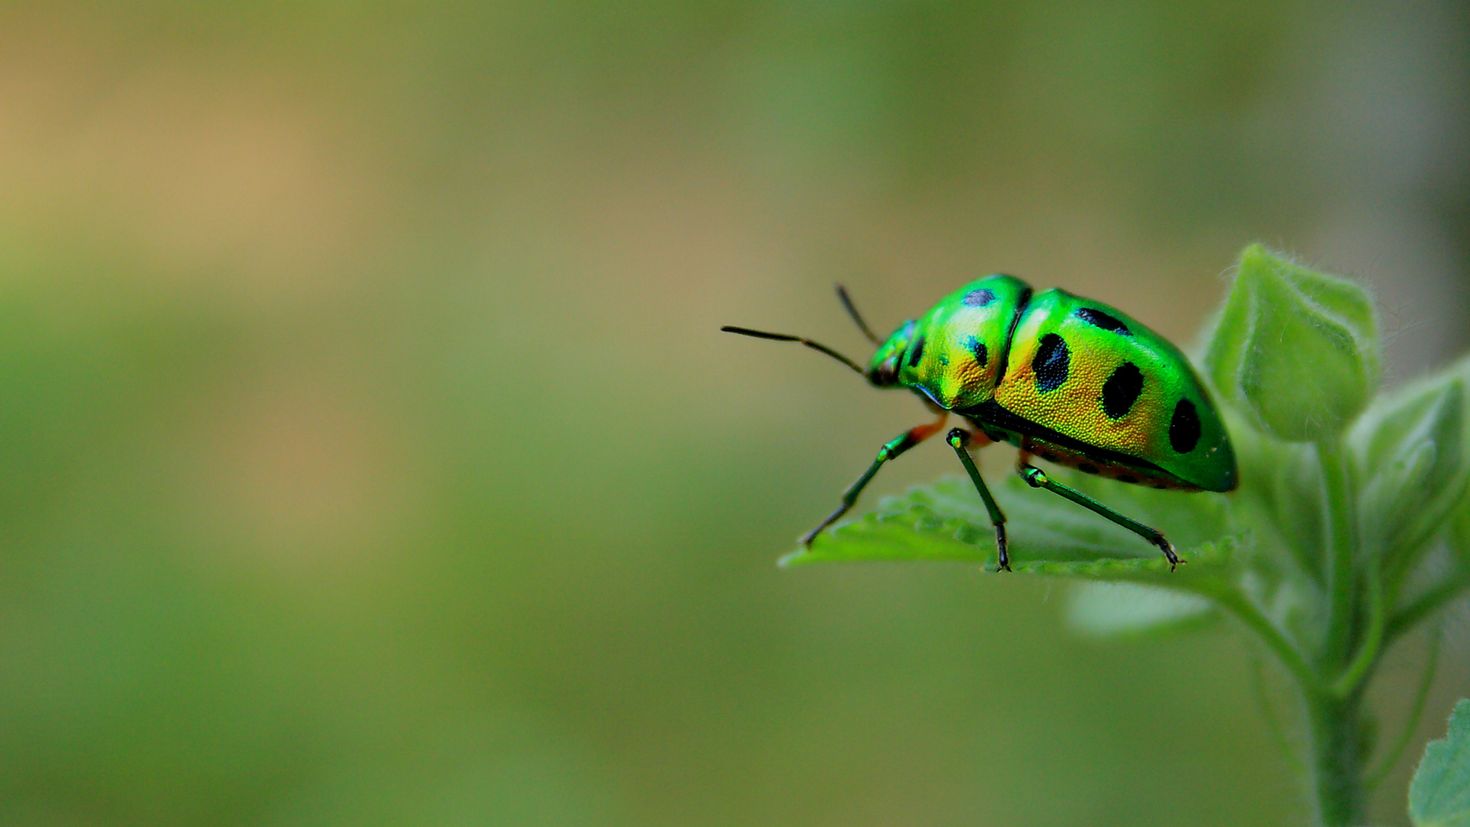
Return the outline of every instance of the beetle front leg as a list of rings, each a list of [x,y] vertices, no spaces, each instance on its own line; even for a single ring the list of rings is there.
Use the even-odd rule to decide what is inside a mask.
[[[800,539],[801,545],[809,547],[817,536],[851,509],[860,493],[877,473],[884,463],[898,456],[939,431],[943,425],[947,416],[946,411],[935,422],[913,427],[881,446],[873,463],[843,494],[840,505],[819,524]]]
[[[1030,487],[1045,489],[1094,512],[1114,523],[1138,535],[1158,547],[1169,561],[1171,573],[1183,561],[1177,555],[1171,542],[1158,530],[1132,519],[1093,499],[1065,485],[1051,479],[1045,472],[1029,463],[1029,455],[1024,452],[1018,457],[1017,472]]]

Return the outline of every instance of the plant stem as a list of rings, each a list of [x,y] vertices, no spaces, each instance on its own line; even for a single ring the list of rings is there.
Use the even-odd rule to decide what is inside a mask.
[[[1432,633],[1428,648],[1428,660],[1412,705],[1398,738],[1392,747],[1386,751],[1378,766],[1367,775],[1367,785],[1371,789],[1377,786],[1392,770],[1415,735],[1418,724],[1421,719],[1427,697],[1437,671],[1441,646],[1441,632],[1437,627]]]
[[[1309,732],[1312,793],[1316,807],[1316,823],[1321,827],[1347,827],[1361,823],[1363,815],[1363,786],[1362,782],[1363,734],[1360,706],[1361,693],[1355,693],[1344,699],[1325,691],[1318,692],[1307,691],[1304,695]]]
[[[1315,662],[1319,682],[1301,685],[1309,732],[1311,781],[1318,824],[1322,827],[1344,827],[1361,822],[1364,806],[1362,685],[1378,660],[1385,624],[1382,589],[1379,582],[1370,583],[1369,607],[1362,606],[1354,571],[1358,539],[1353,482],[1341,439],[1316,444],[1323,485],[1327,544],[1323,582],[1326,606],[1326,626]],[[1373,616],[1356,656],[1352,652],[1359,611],[1367,607]]]
[[[1287,638],[1247,599],[1233,591],[1214,593],[1215,598],[1224,609],[1232,614],[1260,639],[1272,652],[1292,676],[1304,693],[1317,692],[1320,682],[1308,663]]]
[[[1327,571],[1324,580],[1328,596],[1327,625],[1321,663],[1331,675],[1347,661],[1353,622],[1354,583],[1353,566],[1355,553],[1356,527],[1349,473],[1341,443],[1324,443],[1316,445],[1324,485],[1328,536]]]
[[[1258,705],[1267,724],[1269,731],[1286,761],[1299,772],[1306,773],[1306,767],[1295,751],[1292,744],[1286,735],[1286,731],[1275,711],[1267,688],[1261,660],[1253,655],[1250,659],[1252,670],[1252,682],[1257,698]]]
[[[1332,686],[1332,690],[1340,696],[1346,696],[1354,692],[1367,678],[1376,664],[1384,637],[1386,621],[1383,590],[1380,573],[1371,565],[1365,573],[1367,589],[1367,626],[1358,649],[1351,662]]]
[[[1470,571],[1465,571],[1433,588],[1421,595],[1408,605],[1398,611],[1388,623],[1386,637],[1389,642],[1394,640],[1446,604],[1460,597],[1470,586]]]

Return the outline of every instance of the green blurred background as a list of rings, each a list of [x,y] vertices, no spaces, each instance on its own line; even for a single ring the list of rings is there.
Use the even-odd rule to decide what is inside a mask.
[[[1062,584],[936,565],[778,570],[773,565],[888,438],[923,416],[911,399],[874,393],[817,355],[717,334],[722,322],[804,333],[856,353],[863,345],[830,293],[839,278],[884,330],[972,276],[999,269],[1110,301],[1184,344],[1196,338],[1240,246],[1258,238],[1370,283],[1382,299],[1391,378],[1405,378],[1465,347],[1470,336],[1470,11],[1456,2],[1176,4],[846,2],[370,4],[317,0],[247,4],[18,2],[0,6],[0,527],[0,824],[17,825],[205,824],[988,825],[1290,824],[1304,818],[1295,776],[1261,722],[1249,679],[1251,651],[1226,629],[1144,643],[1101,643],[1069,631]],[[1433,733],[1470,678],[1462,612],[1422,732]],[[1377,691],[1390,729],[1403,711],[1425,643],[1414,639],[1392,658]],[[947,450],[919,450],[878,479],[875,495],[956,471]],[[1382,823],[1400,823],[1408,767],[1398,769],[1374,804]]]

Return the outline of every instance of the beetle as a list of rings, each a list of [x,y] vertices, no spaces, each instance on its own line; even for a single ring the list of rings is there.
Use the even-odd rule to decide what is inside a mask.
[[[1054,479],[1032,463],[1034,457],[1125,483],[1186,492],[1229,492],[1237,486],[1237,465],[1226,427],[1203,384],[1178,348],[1139,322],[1108,305],[1055,288],[1038,293],[1014,275],[993,274],[978,279],[947,295],[919,319],[903,321],[886,340],[875,336],[840,284],[837,296],[861,332],[878,347],[865,367],[824,345],[803,337],[725,325],[721,331],[764,339],[797,342],[844,363],[877,388],[908,388],[935,414],[935,420],[910,428],[882,445],[870,467],[843,493],[839,506],[800,540],[804,547],[851,509],[861,492],[884,464],[941,431],[951,414],[959,416],[967,426],[949,429],[946,439],[972,481],[995,530],[999,570],[1010,570],[1004,516],[974,463],[970,450],[1001,441],[1019,448],[1016,471],[1029,486],[1053,492],[1133,532],[1159,548],[1173,571],[1181,560],[1165,535]]]

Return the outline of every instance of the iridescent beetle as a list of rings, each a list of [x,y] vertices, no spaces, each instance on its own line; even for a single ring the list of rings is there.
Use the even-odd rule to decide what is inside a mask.
[[[1168,341],[1114,308],[1054,288],[1038,294],[1017,277],[996,274],[978,279],[944,298],[919,319],[905,321],[884,341],[875,336],[839,285],[839,299],[860,329],[878,348],[866,369],[830,348],[806,338],[725,325],[723,331],[767,339],[798,342],[843,362],[879,388],[902,387],[912,390],[938,415],[934,421],[914,427],[881,446],[871,466],[846,490],[837,509],[800,540],[806,546],[851,508],[858,496],[884,463],[940,431],[951,413],[959,415],[973,428],[951,428],[946,438],[972,480],[995,528],[999,568],[1009,570],[1004,516],[974,464],[968,448],[1004,441],[1020,448],[1016,472],[1032,487],[1049,490],[1135,533],[1159,547],[1173,568],[1181,561],[1165,535],[1053,479],[1030,462],[1033,456],[1127,483],[1184,491],[1231,491],[1237,486],[1236,461],[1223,422],[1185,356]]]

